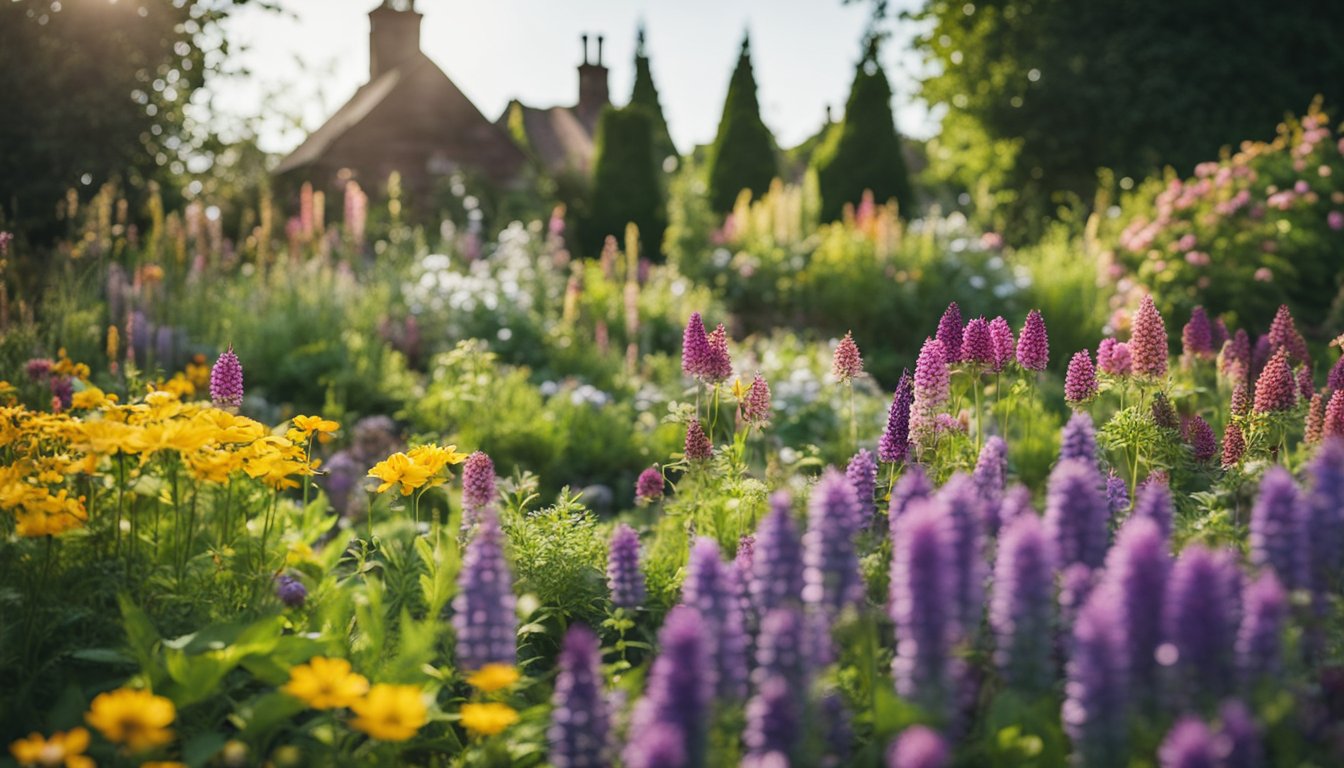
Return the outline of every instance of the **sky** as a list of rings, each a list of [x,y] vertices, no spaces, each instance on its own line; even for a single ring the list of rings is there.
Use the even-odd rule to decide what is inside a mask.
[[[794,146],[819,130],[828,104],[839,117],[851,82],[870,8],[866,2],[843,5],[841,0],[418,0],[417,7],[424,15],[421,46],[488,118],[496,119],[513,97],[533,106],[572,105],[576,100],[581,33],[605,34],[604,56],[613,103],[624,104],[632,86],[636,28],[642,20],[655,82],[672,137],[682,151],[713,139],[742,36],[749,29],[763,118],[782,146]],[[368,12],[382,0],[279,0],[280,13],[247,7],[226,23],[225,34],[241,73],[219,80],[212,89],[212,117],[253,122],[263,150],[287,153],[346,101],[368,76]],[[897,36],[884,49],[883,62],[892,83],[898,128],[907,135],[925,137],[930,134],[928,114],[911,95],[920,60],[904,48],[910,29],[896,27]],[[892,3],[900,9],[912,1]]]

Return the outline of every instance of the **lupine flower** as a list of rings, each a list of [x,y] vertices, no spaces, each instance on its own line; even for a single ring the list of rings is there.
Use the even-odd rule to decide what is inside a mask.
[[[712,457],[713,449],[712,443],[704,431],[698,419],[692,419],[687,428],[684,449],[685,456],[688,460],[695,461],[707,460]]]
[[[682,585],[682,604],[695,608],[706,629],[706,637],[714,664],[719,695],[730,700],[745,699],[748,673],[748,647],[740,607],[735,596],[729,567],[721,561],[719,546],[712,538],[700,537],[695,542],[691,550],[685,579]]]
[[[731,377],[733,372],[730,354],[728,348],[726,330],[723,324],[719,323],[715,329],[709,336],[707,341],[709,350],[709,355],[706,366],[705,378],[708,383],[717,383],[725,381]]]
[[[695,378],[707,379],[713,353],[710,349],[706,330],[700,312],[692,312],[685,328],[683,337],[682,366],[683,372]]]
[[[1090,414],[1084,411],[1077,411],[1070,418],[1061,432],[1060,462],[1071,459],[1078,459],[1088,462],[1095,462],[1097,450],[1094,423]]]
[[[946,768],[951,762],[949,746],[940,734],[927,726],[915,725],[906,729],[891,745],[886,754],[886,768]]]
[[[1335,391],[1344,390],[1344,356],[1342,356],[1332,367],[1327,376],[1327,381],[1326,386],[1328,390]]]
[[[1018,517],[1025,514],[1035,516],[1035,512],[1032,508],[1030,491],[1024,486],[1020,484],[1016,484],[1005,492],[998,508],[998,522],[997,529],[1001,530]]]
[[[881,461],[889,463],[902,462],[907,459],[909,451],[911,411],[914,399],[913,382],[907,369],[902,374],[895,391],[889,411],[887,424],[878,446],[878,456]]]
[[[1108,506],[1102,490],[1102,481],[1094,464],[1080,459],[1062,460],[1051,473],[1048,483],[1045,519],[1046,526],[1056,546],[1061,565],[1082,563],[1094,569],[1102,565],[1107,547]]]
[[[857,513],[858,529],[866,528],[873,515],[877,475],[877,463],[871,452],[866,449],[861,449],[851,459],[846,468],[846,477],[854,491],[857,504]]]
[[[733,593],[738,605],[738,610],[742,618],[744,630],[748,633],[747,641],[750,646],[751,636],[755,634],[759,617],[755,610],[754,603],[750,593],[750,585],[754,559],[755,537],[751,533],[740,537],[734,558],[729,567],[729,575]]]
[[[638,502],[645,504],[651,503],[661,499],[664,493],[665,480],[660,469],[656,465],[647,468],[641,472],[636,481],[635,495]]]
[[[1051,657],[1050,644],[1041,640],[1051,632],[1054,610],[1053,580],[1055,564],[1052,543],[1039,518],[1033,514],[1023,514],[1006,523],[999,540],[989,612],[989,624],[995,636],[995,662],[1009,685],[1028,690],[1048,690],[1055,678]]]
[[[630,610],[640,607],[645,597],[645,581],[640,566],[639,538],[637,532],[627,524],[621,523],[616,527],[610,542],[607,569],[607,579],[613,605]]]
[[[1230,379],[1244,380],[1250,375],[1252,364],[1252,353],[1250,339],[1245,329],[1238,329],[1231,339],[1224,344],[1221,355],[1220,371]]]
[[[1032,371],[1043,371],[1048,365],[1048,333],[1042,317],[1038,310],[1033,309],[1028,314],[1022,330],[1019,335],[1016,352],[1018,362],[1022,368]]]
[[[972,478],[976,489],[980,497],[985,503],[985,509],[997,516],[996,510],[1005,490],[1007,469],[1006,444],[1001,437],[994,435],[987,438],[977,459]],[[996,530],[998,525],[992,525],[991,529]]]
[[[852,337],[852,332],[847,332],[834,351],[832,371],[835,378],[843,382],[861,376],[863,372],[863,362],[858,348]]]
[[[479,450],[469,455],[463,465],[462,476],[462,528],[467,531],[474,525],[478,516],[483,510],[493,507],[497,498],[496,478],[493,463],[488,455]]]
[[[952,610],[956,587],[955,558],[952,541],[943,519],[944,506],[936,500],[921,499],[914,502],[894,524],[890,588],[890,616],[895,625],[896,647],[893,669],[898,693],[922,706],[929,713],[949,714],[954,704],[954,688],[957,677],[952,647],[958,636],[958,623]]]
[[[1224,468],[1229,468],[1240,463],[1246,449],[1245,441],[1241,430],[1234,421],[1227,424],[1223,437],[1221,463]]]
[[[1096,573],[1082,562],[1062,567],[1059,578],[1059,606],[1060,624],[1065,633],[1070,633],[1077,617],[1093,590],[1096,579]]]
[[[760,523],[756,535],[751,577],[749,589],[758,615],[765,616],[773,610],[800,601],[803,588],[802,546],[790,512],[790,500],[787,493],[780,491],[770,497],[770,510]]]
[[[580,624],[574,624],[567,630],[557,662],[558,672],[552,699],[553,707],[547,735],[550,763],[557,768],[601,768],[609,764],[608,748],[609,713],[603,689],[599,640],[591,630]]]
[[[1224,742],[1223,754],[1224,768],[1262,768],[1265,764],[1264,749],[1258,727],[1253,715],[1247,706],[1239,700],[1232,699],[1224,702],[1219,709],[1219,718],[1221,722],[1220,735]]]
[[[484,514],[479,521],[474,538],[469,542],[463,555],[458,578],[458,593],[453,602],[453,625],[456,632],[458,668],[475,671],[490,663],[513,664],[516,660],[516,619],[511,575],[505,560],[502,545],[503,536],[495,514]]]
[[[1107,502],[1110,513],[1113,518],[1128,508],[1129,504],[1128,490],[1125,480],[1112,469],[1106,477],[1106,492]]]
[[[217,408],[241,408],[244,393],[243,370],[240,362],[230,346],[225,353],[221,354],[212,368],[210,376],[210,392],[212,401]]]
[[[960,310],[955,300],[949,304],[939,322],[935,337],[943,346],[945,361],[949,364],[958,362],[962,346],[962,332],[963,326]]]
[[[1171,684],[1169,690],[1185,695],[1195,691],[1213,701],[1230,692],[1235,676],[1235,639],[1239,624],[1240,574],[1232,554],[1226,551],[1216,552],[1199,545],[1189,545],[1183,551],[1172,569],[1165,596],[1163,627],[1165,642],[1158,652],[1159,662],[1170,667]]]
[[[1232,415],[1243,416],[1248,415],[1251,410],[1251,399],[1250,388],[1247,382],[1243,380],[1238,382],[1234,387],[1230,400],[1229,408]]]
[[[962,336],[962,343],[959,356],[961,361],[974,365],[989,368],[993,366],[995,361],[995,354],[994,345],[988,322],[982,317],[972,319],[967,323]]]
[[[950,399],[950,373],[948,368],[949,361],[943,343],[937,339],[926,339],[917,358],[916,369],[913,385],[913,396],[911,418],[911,431],[917,435],[923,435],[933,431],[934,412]]]
[[[1141,483],[1136,498],[1134,516],[1151,519],[1156,523],[1164,538],[1169,539],[1172,531],[1174,514],[1174,508],[1169,486],[1150,477],[1147,481]]]
[[[1088,350],[1083,350],[1074,354],[1069,363],[1066,374],[1065,383],[1065,398],[1069,403],[1076,404],[1090,400],[1098,394],[1098,385],[1095,371]]]
[[[1301,400],[1309,400],[1312,396],[1314,392],[1314,383],[1310,369],[1307,365],[1303,365],[1298,368],[1295,378],[1298,398]]]
[[[754,424],[761,424],[769,420],[771,413],[771,392],[767,381],[757,372],[750,386],[742,406],[743,418],[748,422]]]
[[[1304,439],[1307,444],[1317,444],[1323,436],[1325,403],[1321,393],[1315,392],[1311,394],[1304,426]]]
[[[848,711],[841,696],[836,691],[830,691],[822,696],[820,708],[823,754],[821,764],[822,768],[837,768],[849,764],[853,734]]]
[[[1269,344],[1272,351],[1285,350],[1291,363],[1302,363],[1307,362],[1308,358],[1306,343],[1296,326],[1290,311],[1287,305],[1280,305],[1272,322],[1268,335]]]
[[[1127,765],[1129,749],[1128,724],[1130,698],[1123,614],[1120,607],[1104,593],[1094,592],[1084,604],[1072,627],[1072,641],[1066,668],[1065,701],[1062,708],[1062,723],[1073,743],[1073,750],[1081,764],[1090,768]]]
[[[1308,466],[1309,490],[1305,499],[1310,536],[1311,588],[1319,595],[1338,580],[1344,567],[1344,440],[1334,436],[1323,443]]]
[[[275,581],[275,591],[277,596],[284,605],[291,608],[303,607],[308,594],[305,586],[301,581],[287,574],[278,577]]]
[[[913,500],[932,497],[935,488],[927,475],[919,465],[910,465],[895,483],[892,489],[888,513],[889,526],[894,530],[894,523],[905,511]]]
[[[1186,442],[1192,449],[1193,458],[1199,463],[1204,463],[1210,460],[1217,452],[1217,439],[1211,427],[1201,416],[1193,415],[1183,421],[1182,429]]]
[[[1104,574],[1098,589],[1118,603],[1123,615],[1128,669],[1137,693],[1156,694],[1158,680],[1155,653],[1162,639],[1162,603],[1171,566],[1166,536],[1152,518],[1134,516],[1121,527],[1115,545],[1108,554]]]
[[[1192,311],[1190,319],[1182,329],[1182,342],[1184,355],[1191,359],[1201,359],[1210,358],[1214,355],[1213,334],[1209,319],[1205,310],[1202,306],[1196,306]]]
[[[1258,497],[1251,514],[1249,538],[1250,560],[1258,568],[1272,568],[1289,590],[1308,586],[1310,533],[1307,527],[1307,513],[1291,474],[1283,467],[1275,466],[1266,471],[1261,482]]]
[[[1129,345],[1135,373],[1141,376],[1160,378],[1166,375],[1168,359],[1168,344],[1165,324],[1150,295],[1145,295],[1134,318]]]
[[[790,606],[774,609],[764,615],[761,624],[761,630],[755,653],[756,666],[752,673],[752,680],[758,689],[763,682],[772,677],[784,678],[795,691],[805,690],[808,684],[810,651],[808,643],[808,626],[802,613],[798,608]]]
[[[985,515],[982,509],[985,505],[979,496],[972,480],[962,472],[953,475],[938,492],[937,497],[944,512],[944,517],[952,547],[954,568],[953,602],[962,634],[969,637],[979,628],[984,605],[983,597],[985,564],[983,539],[981,531]]]
[[[1261,683],[1277,679],[1282,663],[1281,637],[1288,618],[1289,607],[1287,594],[1272,570],[1265,570],[1257,578],[1246,585],[1242,594],[1243,614],[1236,641],[1236,656],[1243,683],[1252,691]]]
[[[829,467],[813,489],[809,503],[808,529],[803,538],[804,553],[803,602],[832,618],[846,607],[862,604],[864,585],[854,544],[854,535],[857,529],[857,504],[852,487],[845,477]]]
[[[1179,419],[1171,402],[1164,393],[1158,392],[1154,397],[1151,407],[1151,412],[1154,422],[1158,427],[1169,430],[1178,431],[1180,427]]]
[[[746,713],[747,725],[742,737],[749,757],[758,757],[771,753],[790,755],[795,751],[802,725],[802,718],[799,709],[799,693],[783,677],[773,676],[763,681],[756,694],[747,704]]]
[[[1003,370],[1007,364],[1015,358],[1016,350],[1016,343],[1011,327],[1006,319],[1001,316],[996,316],[990,323],[989,328],[994,352],[993,371],[998,372]]]
[[[629,740],[623,752],[623,762],[632,768],[673,768],[703,764],[706,748],[710,704],[717,684],[710,641],[705,623],[695,609],[682,605],[673,608],[668,614],[659,633],[660,652],[650,668],[644,696],[637,704],[631,720]]]
[[[1197,717],[1185,716],[1176,722],[1163,741],[1158,752],[1160,768],[1217,768],[1221,765],[1218,741],[1205,723]]]
[[[1257,377],[1271,357],[1275,350],[1267,334],[1258,336],[1251,355],[1251,377]]]
[[[1331,395],[1326,407],[1323,424],[1322,433],[1324,438],[1337,437],[1344,437],[1344,390],[1336,390]]]

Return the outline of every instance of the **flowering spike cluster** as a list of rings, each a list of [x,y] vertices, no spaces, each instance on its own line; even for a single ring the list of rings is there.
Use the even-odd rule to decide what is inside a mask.
[[[684,449],[685,458],[692,461],[703,461],[712,457],[713,449],[712,443],[704,431],[698,419],[692,419],[687,428]]]
[[[682,588],[682,603],[696,609],[706,629],[706,636],[714,666],[718,694],[729,701],[745,699],[748,674],[748,647],[740,607],[736,599],[730,569],[720,558],[720,551],[716,541],[707,537],[699,537],[692,547]]]
[[[1141,484],[1136,495],[1134,517],[1148,518],[1154,521],[1165,539],[1169,539],[1172,532],[1174,513],[1174,507],[1169,485],[1150,478]]]
[[[790,500],[787,492],[779,491],[770,497],[770,510],[757,529],[749,590],[752,596],[755,610],[758,615],[765,616],[773,610],[800,601],[803,587],[802,546],[790,512]]]
[[[986,505],[980,497],[972,479],[959,471],[951,477],[938,492],[937,497],[945,512],[945,520],[952,545],[955,568],[954,604],[963,635],[970,636],[979,628],[984,605],[983,595],[985,559],[982,531],[985,515],[983,509]]]
[[[231,345],[217,360],[212,368],[210,376],[210,393],[213,404],[220,408],[241,408],[244,392],[243,368]]]
[[[558,672],[552,699],[553,707],[547,735],[550,763],[557,768],[600,768],[608,763],[609,712],[603,689],[598,636],[585,626],[576,623],[567,630],[557,662]]]
[[[635,491],[636,501],[646,504],[654,502],[662,498],[664,494],[665,480],[660,469],[655,465],[642,470],[636,481]]]
[[[917,439],[933,431],[936,411],[950,399],[950,382],[949,361],[944,344],[938,339],[930,338],[925,340],[917,359],[913,387],[913,396],[910,423],[910,429]]]
[[[1217,452],[1217,439],[1211,427],[1201,416],[1193,415],[1184,420],[1182,426],[1185,442],[1191,447],[1194,460],[1201,464],[1210,461]]]
[[[730,354],[728,349],[726,329],[720,322],[708,338],[708,346],[710,355],[706,366],[705,379],[711,383],[717,383],[725,381],[731,377],[733,372]]]
[[[1182,343],[1184,355],[1190,359],[1204,359],[1211,358],[1214,354],[1213,331],[1207,314],[1203,306],[1196,306],[1192,311],[1190,319],[1182,330]]]
[[[1221,354],[1220,371],[1225,377],[1235,380],[1244,380],[1249,377],[1252,365],[1252,351],[1249,336],[1244,329],[1238,329],[1231,339],[1224,343]]]
[[[822,760],[821,766],[836,766],[849,764],[851,755],[851,747],[854,737],[850,717],[842,696],[833,690],[826,693],[821,700]]]
[[[927,475],[919,465],[910,465],[896,482],[892,490],[888,513],[889,526],[894,530],[894,524],[903,514],[913,500],[932,497],[935,489]]]
[[[971,319],[967,324],[962,335],[962,343],[959,356],[962,362],[985,368],[993,368],[995,361],[995,350],[989,324],[983,317]]]
[[[1328,390],[1337,391],[1344,390],[1344,356],[1342,356],[1334,365],[1328,373],[1326,386]]]
[[[1137,692],[1150,696],[1156,695],[1159,681],[1155,653],[1162,639],[1162,603],[1171,566],[1166,536],[1152,518],[1134,516],[1121,527],[1115,545],[1108,554],[1105,571],[1098,589],[1117,603],[1123,614],[1127,659],[1130,677]]]
[[[747,634],[747,642],[750,646],[750,640],[757,630],[759,617],[757,613],[750,593],[751,577],[754,560],[755,538],[751,533],[740,537],[734,559],[729,566],[729,575],[733,593],[738,605],[738,611],[742,618],[744,630]]]
[[[1084,411],[1079,411],[1074,413],[1064,427],[1061,434],[1060,462],[1071,459],[1078,459],[1089,462],[1096,462],[1097,446],[1094,423],[1090,414]]]
[[[1336,390],[1331,395],[1326,407],[1323,421],[1322,434],[1323,438],[1338,437],[1344,437],[1344,390]]]
[[[1273,569],[1288,589],[1306,588],[1309,574],[1310,538],[1314,533],[1308,530],[1306,510],[1291,474],[1283,467],[1273,466],[1264,473],[1250,519],[1249,546],[1251,563],[1257,567]]]
[[[1261,372],[1256,382],[1253,409],[1257,413],[1270,413],[1291,410],[1297,401],[1296,383],[1290,366],[1287,349],[1279,349],[1272,357]]]
[[[1258,726],[1252,712],[1241,700],[1229,699],[1220,706],[1219,717],[1221,724],[1220,735],[1224,742],[1224,768],[1259,768],[1265,764],[1264,748]]]
[[[958,624],[952,609],[956,586],[953,544],[944,520],[944,506],[936,500],[919,499],[894,523],[889,605],[891,618],[895,626],[896,646],[893,668],[898,694],[920,705],[930,714],[948,714],[954,705],[955,663],[952,647],[958,636]]]
[[[873,515],[877,476],[877,463],[871,452],[866,449],[861,449],[850,460],[846,469],[846,477],[854,491],[857,504],[857,529],[861,530],[867,527]]]
[[[1154,397],[1151,407],[1151,412],[1154,422],[1158,427],[1179,432],[1180,424],[1179,418],[1169,398],[1163,392],[1158,392]]]
[[[1236,657],[1241,680],[1248,690],[1254,691],[1260,684],[1276,679],[1282,665],[1281,637],[1287,622],[1289,610],[1288,596],[1274,572],[1267,570],[1245,586],[1242,596],[1244,613],[1236,639]]]
[[[1049,353],[1047,328],[1039,311],[1033,308],[1028,314],[1018,339],[1016,354],[1019,365],[1026,370],[1035,371],[1043,371],[1047,367]]]
[[[1090,400],[1098,394],[1098,384],[1094,367],[1091,360],[1090,353],[1086,350],[1081,350],[1073,355],[1069,362],[1066,374],[1064,389],[1066,402],[1077,404]]]
[[[997,508],[1005,490],[1007,469],[1007,445],[1001,437],[995,435],[987,438],[978,457],[972,476],[975,487],[984,504],[985,510],[992,513],[997,519]],[[993,530],[997,530],[997,523],[988,526]]]
[[[904,462],[908,457],[909,451],[911,410],[914,398],[913,383],[908,370],[904,370],[897,385],[889,411],[886,428],[878,444],[878,456],[881,461],[887,463]]]
[[[941,318],[938,325],[935,338],[942,343],[946,362],[951,364],[959,361],[959,357],[962,346],[962,318],[959,307],[955,301],[949,304]]]
[[[1125,480],[1112,469],[1106,477],[1106,494],[1109,511],[1113,519],[1129,507],[1128,489]]]
[[[1268,342],[1272,351],[1285,350],[1291,363],[1305,363],[1309,359],[1306,342],[1296,327],[1295,322],[1287,305],[1281,305],[1277,311],[1268,333]]]
[[[1082,766],[1124,765],[1129,750],[1128,727],[1130,696],[1124,625],[1125,618],[1120,607],[1104,593],[1094,592],[1085,603],[1072,627],[1071,647],[1066,668],[1065,701],[1062,708],[1063,727],[1073,741],[1074,752]]]
[[[847,332],[834,351],[832,371],[835,378],[843,382],[851,380],[862,375],[863,371],[863,362],[858,348],[852,336],[852,332]]]
[[[804,569],[802,597],[805,603],[829,617],[834,617],[846,607],[861,604],[864,594],[864,583],[860,573],[854,538],[857,529],[858,507],[853,488],[845,477],[829,467],[813,489],[809,502],[808,530],[803,538],[804,553],[803,558]]]
[[[760,424],[769,420],[771,413],[771,391],[767,382],[758,372],[754,378],[748,390],[743,406],[743,418],[747,421],[754,424]]]
[[[1122,377],[1130,374],[1132,370],[1132,359],[1130,355],[1128,344],[1118,341],[1110,336],[1100,342],[1097,351],[1097,368],[1102,372],[1112,376]]]
[[[886,768],[946,768],[951,764],[950,749],[947,743],[939,733],[931,728],[921,725],[914,725],[904,731],[892,744],[886,753]]]
[[[511,575],[505,560],[502,545],[503,536],[496,515],[486,512],[478,522],[475,535],[466,547],[458,577],[458,594],[453,600],[453,625],[456,632],[458,667],[465,670],[477,670],[490,663],[514,664],[516,659],[516,617]]]
[[[1070,631],[1094,587],[1097,575],[1092,569],[1080,562],[1062,567],[1059,578],[1059,614],[1061,626],[1066,633]]]
[[[631,768],[658,768],[703,764],[707,743],[709,710],[715,687],[716,676],[708,633],[700,615],[695,609],[682,605],[673,608],[668,614],[659,633],[660,652],[650,668],[644,696],[635,707],[629,731],[631,737],[623,752],[623,763]]]
[[[1320,442],[1324,431],[1325,403],[1321,393],[1316,392],[1311,394],[1304,426],[1304,441],[1309,444],[1314,444]]]
[[[1173,567],[1165,596],[1163,627],[1165,642],[1158,658],[1164,663],[1170,662],[1170,691],[1181,693],[1198,692],[1214,700],[1231,693],[1231,685],[1235,678],[1235,640],[1239,623],[1240,573],[1232,553],[1225,551],[1216,552],[1199,545],[1186,546]]]
[[[1011,327],[1006,319],[1001,316],[996,316],[990,323],[989,327],[993,348],[994,359],[992,369],[995,373],[1002,371],[1015,357],[1017,345]]]
[[[629,610],[633,610],[641,606],[645,597],[645,581],[640,566],[640,547],[638,533],[627,524],[621,523],[616,527],[610,542],[607,569],[607,579],[613,605]]]
[[[1250,372],[1252,377],[1257,377],[1275,351],[1267,334],[1258,336],[1251,355],[1251,367]]]
[[[1158,755],[1160,768],[1215,768],[1220,765],[1220,754],[1221,748],[1215,735],[1203,721],[1193,716],[1186,716],[1178,720],[1168,733],[1159,748]]]
[[[995,662],[1009,686],[1028,691],[1048,691],[1055,678],[1049,643],[1041,642],[1052,630],[1054,609],[1053,580],[1055,564],[1053,545],[1039,517],[1033,514],[1023,514],[1006,523],[999,540],[989,612],[989,625],[995,636]]]
[[[801,610],[791,606],[774,609],[764,615],[755,655],[756,666],[752,673],[752,681],[758,687],[766,680],[772,677],[778,677],[786,680],[794,690],[806,690],[809,673],[809,647],[807,641],[807,624]]]
[[[1313,379],[1311,369],[1306,365],[1302,365],[1297,369],[1296,376],[1296,381],[1298,398],[1302,400],[1309,400],[1315,392]]]
[[[1052,539],[1055,543],[1061,564],[1081,563],[1093,569],[1101,566],[1106,553],[1107,545],[1109,510],[1102,489],[1102,481],[1094,464],[1080,459],[1062,460],[1052,472],[1048,481],[1045,522]]]
[[[1309,490],[1305,499],[1310,535],[1311,588],[1318,594],[1325,592],[1330,585],[1338,582],[1344,571],[1344,439],[1334,436],[1323,443],[1308,467]]]
[[[481,513],[488,508],[493,508],[497,497],[496,477],[492,460],[485,452],[477,451],[471,454],[463,464],[462,483],[462,531],[469,531],[476,523]]]
[[[1244,416],[1249,414],[1251,410],[1251,397],[1249,384],[1245,380],[1239,382],[1234,386],[1230,401],[1229,407],[1231,415]]]
[[[1240,428],[1235,422],[1227,423],[1223,437],[1221,463],[1224,468],[1230,468],[1240,463],[1246,449],[1246,445],[1243,434]]]
[[[746,709],[746,727],[742,737],[749,758],[759,758],[766,755],[775,754],[789,756],[795,751],[802,725],[799,704],[798,691],[791,688],[788,682],[780,677],[770,677],[759,686],[758,692],[748,703]]]
[[[692,312],[685,328],[683,336],[682,363],[682,369],[684,373],[695,378],[705,379],[710,366],[710,362],[713,355],[709,347],[708,336],[700,312]]]
[[[1016,484],[1005,492],[998,509],[998,523],[997,528],[1001,530],[1018,517],[1025,514],[1037,516],[1031,505],[1031,495],[1029,490],[1021,484]]]
[[[1168,342],[1165,324],[1150,295],[1145,295],[1134,318],[1129,345],[1135,374],[1151,378],[1160,378],[1166,375],[1168,360]]]

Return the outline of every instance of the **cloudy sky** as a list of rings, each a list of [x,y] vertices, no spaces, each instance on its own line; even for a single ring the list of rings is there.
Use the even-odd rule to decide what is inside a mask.
[[[631,89],[636,26],[643,20],[647,30],[647,46],[670,130],[681,149],[712,140],[743,31],[749,29],[764,119],[784,147],[799,143],[817,130],[828,104],[839,113],[847,93],[869,10],[867,3],[844,6],[840,0],[419,0],[417,7],[423,13],[422,48],[445,71],[488,118],[495,119],[512,97],[540,107],[576,101],[581,32],[603,33],[613,101],[624,104]],[[381,0],[280,0],[281,14],[248,8],[230,21],[225,33],[235,50],[244,50],[235,63],[247,72],[218,83],[212,107],[224,118],[255,118],[263,148],[280,153],[295,147],[306,131],[317,127],[368,78],[368,12]],[[888,45],[883,60],[897,94],[893,103],[900,129],[909,135],[928,136],[928,115],[910,96],[919,58],[900,50],[910,30],[898,28],[897,45]],[[893,7],[909,7],[913,0],[898,0]]]

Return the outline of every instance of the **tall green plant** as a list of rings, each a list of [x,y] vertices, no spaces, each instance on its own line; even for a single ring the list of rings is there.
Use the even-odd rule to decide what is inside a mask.
[[[598,253],[606,236],[623,237],[627,224],[632,222],[639,226],[642,250],[650,256],[659,254],[666,218],[653,149],[653,119],[641,107],[628,107],[621,109],[608,109],[603,112],[598,127],[591,214],[584,231],[591,252]]]
[[[763,194],[777,173],[774,139],[761,118],[757,96],[757,87],[751,63],[749,38],[744,38],[737,64],[731,79],[716,139],[711,148],[708,171],[710,201],[716,211],[725,212],[731,209],[742,189],[750,189],[754,197]]]

